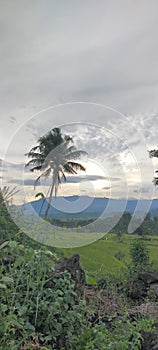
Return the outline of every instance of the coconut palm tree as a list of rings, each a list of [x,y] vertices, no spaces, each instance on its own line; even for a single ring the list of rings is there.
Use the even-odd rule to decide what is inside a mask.
[[[51,184],[47,195],[49,195],[48,204],[45,213],[45,217],[47,217],[51,205],[51,201],[53,194],[57,195],[58,188],[62,181],[66,181],[66,174],[77,174],[77,170],[84,171],[87,169],[78,162],[74,161],[84,155],[88,154],[86,152],[79,150],[73,145],[73,139],[68,135],[62,135],[60,128],[54,128],[45,135],[39,138],[37,146],[33,147],[26,155],[31,159],[25,166],[31,166],[30,171],[34,172],[36,171],[40,171],[40,174],[35,181],[35,187],[39,182],[42,177],[47,178],[51,175],[52,179]]]

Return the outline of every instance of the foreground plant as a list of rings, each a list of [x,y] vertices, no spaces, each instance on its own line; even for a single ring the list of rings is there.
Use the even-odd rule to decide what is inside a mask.
[[[81,327],[83,322],[83,305],[82,301],[77,300],[74,285],[68,273],[64,273],[62,278],[55,277],[53,268],[56,260],[56,255],[45,249],[35,251],[29,247],[27,248],[13,240],[12,242],[4,242],[0,249],[1,265],[1,271],[0,287],[1,291],[0,304],[0,335],[1,341],[0,346],[0,350],[18,350],[26,349],[29,343],[31,348],[46,349],[60,349],[60,342],[62,338],[69,349],[73,348],[73,334],[77,334],[81,331]]]

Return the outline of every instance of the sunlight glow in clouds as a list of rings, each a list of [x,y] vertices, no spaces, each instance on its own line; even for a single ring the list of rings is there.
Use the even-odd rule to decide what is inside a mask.
[[[132,197],[136,197],[143,187],[143,196],[150,197],[153,189],[152,180],[153,176],[152,169],[152,161],[148,158],[147,145],[144,140],[144,136],[138,131],[136,127],[130,119],[113,109],[106,106],[92,103],[70,103],[51,107],[37,114],[22,125],[12,139],[7,151],[5,161],[9,163],[10,159],[15,151],[16,157],[23,162],[26,158],[24,155],[32,146],[36,145],[39,137],[47,133],[53,126],[59,126],[64,134],[71,135],[77,148],[87,152],[89,157],[81,159],[81,163],[86,167],[86,173],[79,173],[75,176],[67,175],[67,183],[60,186],[58,195],[62,196],[75,195],[84,195],[102,197],[122,198],[127,196]],[[35,191],[33,188],[34,180],[39,174],[35,174],[26,169],[22,171],[24,164],[19,165],[15,164],[12,166],[8,166],[8,170],[5,174],[5,180],[10,184],[19,185],[22,191],[15,201],[19,201],[23,194],[23,201],[32,200],[37,192],[42,191],[46,196],[51,179],[41,181],[41,189],[38,185]],[[70,122],[63,125],[58,124],[63,114],[67,120],[69,115]],[[81,122],[77,123],[72,122],[73,116],[79,114]],[[92,121],[96,118],[98,125],[90,123],[90,118]],[[26,188],[22,189],[23,180]],[[82,121],[88,117],[89,122]],[[22,140],[28,141],[22,143]]]

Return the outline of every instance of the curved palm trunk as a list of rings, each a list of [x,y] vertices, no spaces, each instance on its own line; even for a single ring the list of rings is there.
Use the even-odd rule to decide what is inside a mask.
[[[46,197],[43,198],[43,202],[40,209],[39,214],[39,216],[42,212],[42,209],[46,200],[46,199],[49,194],[49,193],[51,186],[50,186],[48,191]]]
[[[48,215],[48,214],[51,204],[52,194],[53,196],[54,185],[55,185],[53,181],[51,188],[50,195],[48,200],[48,204],[45,212],[45,217],[44,215],[45,219]]]

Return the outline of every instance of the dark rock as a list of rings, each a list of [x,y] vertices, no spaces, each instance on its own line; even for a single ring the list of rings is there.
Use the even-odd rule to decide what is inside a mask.
[[[140,273],[139,272],[138,278],[131,283],[129,292],[129,296],[133,299],[141,299],[141,298],[146,296],[148,290],[152,290],[155,292],[155,296],[157,296],[158,298],[158,272],[150,272],[144,271]]]
[[[139,279],[141,279],[145,284],[149,285],[149,284],[158,282],[158,272],[149,272],[143,271],[145,272],[141,272],[139,275]]]
[[[66,258],[61,259],[55,267],[55,276],[60,277],[62,274],[62,272],[67,271],[70,273],[72,278],[75,282],[75,289],[79,298],[83,298],[85,285],[86,279],[84,270],[81,268],[80,263],[80,257],[78,254],[74,254],[70,259]]]
[[[143,331],[141,332],[143,339],[141,350],[158,350],[158,331],[152,332],[145,332]]]
[[[146,286],[144,282],[138,279],[135,280],[130,283],[129,296],[130,297],[133,299],[140,299],[146,296],[147,290]]]
[[[158,284],[154,283],[153,283],[151,284],[150,285],[150,290],[152,290],[157,298],[158,296]]]
[[[66,335],[62,334],[61,335],[57,337],[56,346],[56,347],[58,350],[62,349],[66,349],[66,341],[65,336]]]

